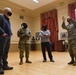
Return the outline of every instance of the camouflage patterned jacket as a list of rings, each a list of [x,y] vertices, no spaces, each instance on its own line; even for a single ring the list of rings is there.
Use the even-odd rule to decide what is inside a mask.
[[[20,39],[19,40],[19,44],[22,43],[26,44],[30,44],[31,31],[27,28],[28,29],[20,28],[17,33],[17,35]]]
[[[71,40],[76,39],[76,21],[73,20],[71,24],[65,25],[65,22],[62,23],[62,28],[67,30],[68,34],[68,40]]]

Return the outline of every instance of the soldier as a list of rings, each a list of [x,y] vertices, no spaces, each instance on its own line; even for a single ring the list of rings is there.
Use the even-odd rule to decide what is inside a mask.
[[[28,28],[28,27],[27,23],[22,23],[21,26],[22,28],[19,29],[17,33],[17,35],[20,39],[19,40],[19,46],[18,46],[20,50],[19,55],[20,53],[20,63],[18,64],[22,65],[23,63],[24,52],[25,50],[26,59],[26,63],[31,63],[33,62],[29,61],[29,56],[30,46],[30,42],[31,32]]]
[[[71,59],[71,61],[67,64],[73,64],[73,66],[76,66],[76,21],[72,20],[69,16],[67,19],[68,25],[65,25],[65,19],[66,18],[62,17],[63,24],[62,22],[62,28],[67,30],[68,34],[68,48]]]

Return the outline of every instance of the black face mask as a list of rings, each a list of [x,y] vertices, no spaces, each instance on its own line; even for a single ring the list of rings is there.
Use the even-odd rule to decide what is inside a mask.
[[[67,22],[70,23],[71,23],[72,19],[67,19]]]
[[[28,27],[25,25],[20,26],[25,29]]]
[[[25,30],[27,27],[27,26],[23,26]]]
[[[42,28],[43,31],[46,31],[47,29],[46,25],[45,27],[44,25]]]
[[[6,13],[10,16],[13,14],[10,12]]]

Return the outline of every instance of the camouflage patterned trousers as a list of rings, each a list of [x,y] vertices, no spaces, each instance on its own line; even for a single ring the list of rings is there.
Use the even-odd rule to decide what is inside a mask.
[[[25,44],[21,43],[19,47],[20,50],[19,53],[20,54],[19,57],[22,58],[24,57],[24,52],[25,54],[26,59],[28,59],[29,58],[30,46],[29,44]]]
[[[74,40],[69,40],[68,43],[68,47],[69,53],[71,57],[76,57],[76,39],[72,39]]]

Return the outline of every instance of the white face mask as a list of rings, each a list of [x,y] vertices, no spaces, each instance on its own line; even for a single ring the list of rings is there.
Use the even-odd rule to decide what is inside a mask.
[[[21,27],[22,28],[24,28],[23,24]]]

